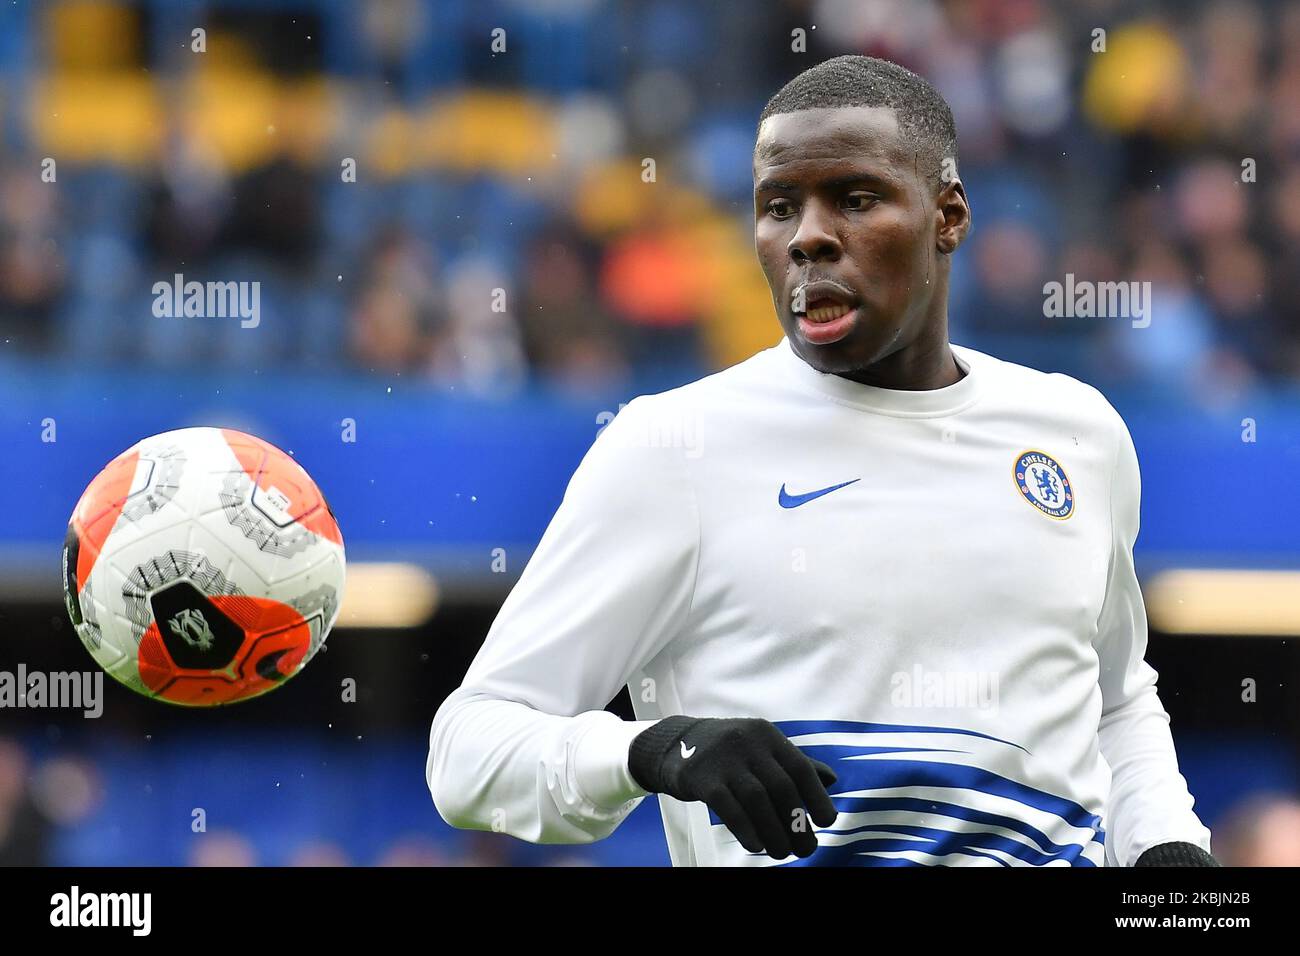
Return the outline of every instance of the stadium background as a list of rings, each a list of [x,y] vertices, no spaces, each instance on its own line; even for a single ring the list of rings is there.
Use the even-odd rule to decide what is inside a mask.
[[[429,719],[457,682],[591,440],[621,403],[739,361],[780,338],[753,252],[749,162],[756,118],[766,98],[802,67],[847,51],[889,56],[929,76],[953,104],[976,229],[953,263],[952,340],[1098,385],[1129,420],[1143,467],[1144,503],[1138,558],[1153,624],[1151,650],[1187,777],[1222,858],[1233,863],[1300,863],[1300,659],[1300,504],[1300,242],[1300,8],[1290,3],[816,1],[720,3],[567,0],[21,1],[0,6],[0,480],[9,491],[0,524],[0,669],[85,670],[91,666],[60,606],[59,556],[66,520],[83,486],[106,461],[146,434],[199,423],[241,427],[292,451],[327,492],[345,533],[353,579],[340,627],[303,675],[268,697],[230,709],[196,713],[146,701],[107,681],[102,719],[54,711],[0,710],[0,862],[78,864],[584,864],[667,863],[656,805],[648,800],[612,839],[590,847],[531,847],[503,837],[452,832],[436,815],[422,777]],[[261,282],[261,321],[154,318],[151,286],[180,272],[188,279]],[[1078,278],[1153,282],[1154,321],[1045,318],[1043,283]],[[357,681],[358,701],[341,701],[344,679]],[[506,311],[492,311],[492,289],[505,289]],[[207,832],[192,832],[194,809],[205,810]]]

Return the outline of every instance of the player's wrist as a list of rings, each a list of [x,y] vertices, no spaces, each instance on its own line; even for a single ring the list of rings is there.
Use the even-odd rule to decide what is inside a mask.
[[[574,775],[580,792],[588,802],[601,809],[618,809],[629,801],[645,796],[649,791],[640,785],[632,775],[629,768],[629,756],[631,741],[639,734],[654,725],[655,721],[625,721],[605,711],[592,717],[586,730],[574,745],[573,760]]]
[[[700,723],[702,719],[683,715],[674,715],[658,721],[638,734],[631,742],[628,750],[627,763],[632,778],[648,792],[660,793],[667,791],[668,783],[664,778],[665,759],[679,743],[690,728]]]

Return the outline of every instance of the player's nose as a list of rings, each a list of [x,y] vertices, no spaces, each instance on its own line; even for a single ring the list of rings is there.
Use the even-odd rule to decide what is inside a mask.
[[[842,253],[842,245],[831,221],[829,211],[822,208],[822,204],[810,199],[802,208],[797,229],[787,247],[791,260],[800,264],[823,260],[835,261]]]

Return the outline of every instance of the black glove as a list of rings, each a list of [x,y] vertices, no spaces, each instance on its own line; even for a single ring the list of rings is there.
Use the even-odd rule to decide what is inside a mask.
[[[1213,856],[1193,844],[1182,842],[1171,842],[1154,846],[1143,852],[1134,864],[1135,867],[1217,867],[1222,866]]]
[[[807,823],[808,815],[818,826],[831,826],[838,814],[826,789],[838,779],[830,767],[805,755],[771,722],[756,718],[721,719],[674,716],[663,719],[634,738],[629,751],[629,769],[636,782],[648,792],[664,793],[683,801],[703,801],[722,821],[745,849],[753,853],[765,852],[774,859],[782,859],[793,853],[800,858],[810,856],[818,847],[815,834]]]

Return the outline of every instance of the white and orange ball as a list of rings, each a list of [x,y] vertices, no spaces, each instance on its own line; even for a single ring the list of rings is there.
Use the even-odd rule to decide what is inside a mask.
[[[146,438],[113,460],[91,481],[74,510],[65,542],[63,581],[67,607],[77,633],[98,664],[113,677],[139,693],[180,705],[201,706],[233,703],[265,693],[299,672],[323,644],[338,615],[345,577],[345,551],[337,521],[314,481],[292,457],[259,438],[231,429],[200,427],[171,431]]]

